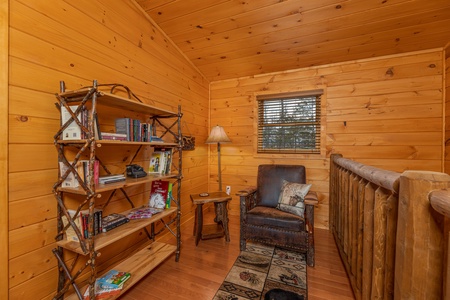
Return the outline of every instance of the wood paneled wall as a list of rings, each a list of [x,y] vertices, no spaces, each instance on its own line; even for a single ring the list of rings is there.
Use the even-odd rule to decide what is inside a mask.
[[[361,60],[345,63],[322,66],[215,82],[211,83],[211,124],[218,124],[224,127],[232,142],[222,146],[222,186],[231,185],[233,191],[237,191],[248,185],[255,185],[257,165],[265,163],[302,164],[307,167],[307,179],[319,193],[320,203],[315,212],[315,223],[317,227],[328,228],[329,159],[330,153],[340,153],[346,157],[368,165],[399,172],[409,169],[441,171],[443,166],[442,140],[443,134],[443,53],[441,49]],[[321,155],[259,155],[255,153],[256,126],[255,95],[263,93],[269,94],[317,89],[322,87],[326,93],[323,128],[324,138]],[[217,153],[212,152],[210,164],[210,188],[217,187]],[[231,202],[231,214],[239,214],[238,198],[234,196]]]
[[[189,132],[199,140],[206,139],[208,132],[209,96],[209,83],[202,76],[155,26],[133,1],[84,0],[76,1],[39,1],[11,0],[10,4],[9,109],[9,228],[9,299],[50,299],[57,287],[57,267],[51,249],[55,247],[54,240],[56,232],[56,202],[52,194],[52,185],[57,179],[57,153],[53,145],[53,137],[59,125],[59,113],[55,106],[56,99],[54,95],[59,89],[59,81],[64,80],[68,89],[75,89],[91,84],[94,78],[101,84],[110,83],[121,83],[126,85],[145,102],[176,112],[179,104],[183,107],[183,132]],[[183,168],[184,176],[182,194],[182,221],[192,217],[193,212],[189,194],[207,189],[208,176],[207,146],[199,142],[195,151],[184,152]],[[113,119],[99,115],[101,127],[112,128]],[[133,198],[138,198],[149,191],[133,189],[131,194]],[[4,163],[2,149],[0,165]],[[118,153],[125,158],[130,153]],[[133,244],[133,240],[127,238],[126,243]],[[102,255],[111,256],[106,250]],[[0,129],[7,131],[2,124]]]
[[[0,269],[0,299],[8,299],[8,278],[9,274],[8,261],[9,238],[8,223],[8,140],[8,135],[4,133],[8,131],[8,89],[9,59],[8,54],[9,42],[9,1],[5,0],[0,0],[0,65],[2,66],[0,69],[0,132],[3,132],[0,136],[0,220],[0,266],[2,266]]]
[[[444,83],[445,87],[444,91],[445,93],[445,155],[444,172],[448,174],[450,173],[450,43],[445,50],[445,74],[444,72],[445,79]]]

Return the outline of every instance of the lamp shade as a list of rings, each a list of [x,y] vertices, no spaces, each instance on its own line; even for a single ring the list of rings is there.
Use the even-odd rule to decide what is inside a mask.
[[[210,134],[205,143],[208,144],[223,143],[227,143],[231,142],[231,141],[226,134],[223,128],[223,127],[217,125],[213,127]]]

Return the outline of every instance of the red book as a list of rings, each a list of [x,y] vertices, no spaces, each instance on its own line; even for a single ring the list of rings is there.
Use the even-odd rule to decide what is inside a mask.
[[[156,181],[153,181],[152,183],[150,196],[149,203],[149,207],[151,207],[163,209],[165,208],[169,190],[169,181],[165,181],[160,180]]]

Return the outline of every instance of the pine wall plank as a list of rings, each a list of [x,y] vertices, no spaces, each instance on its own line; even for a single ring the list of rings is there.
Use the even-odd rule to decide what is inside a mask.
[[[181,104],[183,115],[183,133],[206,139],[208,134],[209,94],[209,83],[152,23],[132,1],[46,1],[34,1],[14,0],[10,4],[10,31],[9,56],[4,59],[12,64],[9,74],[9,114],[1,119],[9,123],[9,147],[8,200],[9,216],[4,227],[9,223],[9,261],[10,271],[2,268],[9,280],[0,280],[5,285],[11,299],[50,299],[56,290],[57,273],[56,260],[50,250],[55,247],[56,223],[56,203],[51,188],[57,179],[57,153],[53,144],[53,138],[59,126],[59,112],[55,104],[60,80],[64,80],[68,89],[75,89],[92,84],[95,78],[100,84],[119,83],[127,85],[143,102],[176,112]],[[188,194],[206,190],[208,178],[208,147],[199,140],[194,151],[183,152],[182,222],[193,216],[194,210]],[[131,159],[133,151],[124,147],[104,146],[99,155],[113,171],[122,171],[125,163]],[[109,258],[115,257],[115,248],[125,252],[140,243],[144,236],[141,232],[128,238],[121,244],[104,250],[101,257],[102,269],[107,267]],[[99,115],[101,130],[112,131],[114,127],[114,119],[124,113],[100,107],[106,115]],[[146,203],[150,192],[150,184],[128,189],[130,198],[140,205]],[[121,211],[129,207],[121,193],[115,193],[106,213]],[[152,153],[145,149],[136,158],[136,162],[144,161]],[[68,203],[78,203],[84,199],[73,197]],[[102,204],[109,197],[107,193],[98,200]],[[0,149],[0,158],[6,157]],[[2,125],[1,131],[8,131]]]
[[[8,133],[9,126],[8,119],[8,113],[9,105],[8,101],[9,93],[9,49],[9,1],[5,0],[0,0],[0,65],[2,66],[0,69],[0,132],[3,132],[0,136],[0,178],[2,179],[0,185],[0,240],[2,241],[0,245],[0,264],[3,268],[0,268],[0,299],[8,299],[9,257],[8,258],[9,238],[8,217],[9,213],[8,198]]]
[[[398,172],[408,169],[442,171],[442,157],[443,99],[442,84],[444,69],[442,49],[362,60],[343,63],[233,79],[213,82],[211,86],[211,124],[218,124],[224,127],[233,143],[222,145],[222,186],[231,185],[233,191],[237,191],[247,186],[256,184],[257,165],[265,163],[304,164],[307,170],[307,179],[319,193],[320,203],[315,212],[316,226],[328,229],[328,203],[329,157],[330,153],[342,153],[344,157]],[[323,127],[326,138],[323,146],[326,150],[316,155],[267,155],[257,154],[255,149],[256,129],[256,113],[255,96],[262,93],[269,94],[307,90],[321,88],[326,91],[326,107],[323,111]],[[210,162],[210,188],[217,187],[217,152],[213,149]],[[234,195],[230,205],[232,214],[239,214],[238,198]]]
[[[446,109],[445,118],[445,122],[446,126],[445,131],[445,149],[444,172],[446,173],[450,173],[450,112],[449,114],[450,106],[450,45],[447,45],[447,48],[445,50],[445,60],[446,64],[445,73],[445,79],[444,83],[445,89],[445,105]]]

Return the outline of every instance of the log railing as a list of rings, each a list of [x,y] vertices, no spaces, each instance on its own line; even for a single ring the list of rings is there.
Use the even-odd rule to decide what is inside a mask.
[[[450,188],[450,176],[443,173],[420,171],[408,171],[398,173],[367,166],[345,158],[338,154],[331,155],[330,170],[330,229],[333,233],[353,289],[356,299],[360,300],[379,299],[445,299],[446,293],[447,270],[448,218],[439,213],[443,207],[450,206],[450,196],[439,201],[431,200],[438,203],[433,210],[428,197],[443,199],[440,189]]]

